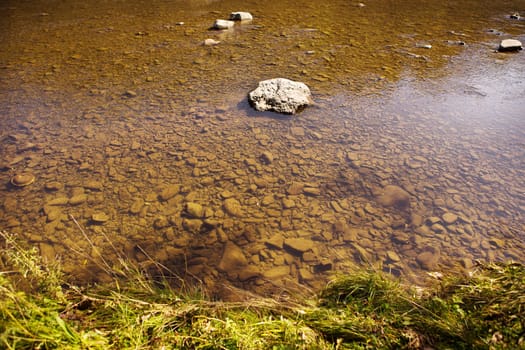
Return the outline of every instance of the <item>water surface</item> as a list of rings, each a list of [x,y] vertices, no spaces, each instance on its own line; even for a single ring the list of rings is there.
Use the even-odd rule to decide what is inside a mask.
[[[129,259],[153,273],[195,281],[224,296],[231,292],[231,285],[265,294],[300,287],[319,288],[330,274],[347,271],[352,264],[372,265],[421,284],[428,272],[473,268],[475,261],[524,261],[524,129],[525,61],[523,53],[505,54],[494,52],[502,38],[525,39],[525,21],[509,19],[510,13],[525,12],[524,1],[426,1],[424,7],[418,1],[318,2],[244,1],[46,1],[4,2],[1,7],[0,85],[1,191],[0,228],[39,248],[48,260],[60,259],[66,271],[79,281],[105,280],[108,266],[117,266],[119,259]],[[313,92],[316,104],[295,118],[251,111],[245,96],[261,79],[284,77],[305,82]],[[209,30],[215,19],[228,17],[231,11],[250,11],[255,19],[225,32]],[[398,186],[409,194],[409,207],[383,206],[380,196],[388,185]],[[23,188],[10,185],[11,177],[21,172],[35,176],[35,182]],[[211,48],[202,44],[207,37],[221,42]]]

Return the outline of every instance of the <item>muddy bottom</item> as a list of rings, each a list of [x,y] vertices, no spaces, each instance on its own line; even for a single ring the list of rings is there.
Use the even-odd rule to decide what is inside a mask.
[[[37,247],[47,260],[60,260],[66,272],[77,282],[105,281],[122,260],[132,262],[156,276],[197,283],[224,298],[233,298],[235,288],[265,294],[319,289],[333,273],[346,273],[355,265],[372,266],[421,285],[431,272],[473,269],[476,260],[525,262],[525,188],[524,53],[497,53],[496,49],[503,38],[525,39],[525,22],[509,15],[524,10],[518,2],[461,1],[453,5],[430,1],[424,8],[405,1],[402,6],[379,0],[363,3],[333,0],[330,4],[281,2],[270,7],[257,2],[221,1],[155,1],[146,7],[139,2],[8,2],[2,6],[0,69],[0,228]],[[292,117],[252,111],[245,98],[261,79],[284,77],[305,82],[314,94],[315,105]],[[209,30],[215,19],[228,17],[231,11],[250,11],[255,19],[226,31]],[[202,45],[207,37],[220,42],[215,46]]]

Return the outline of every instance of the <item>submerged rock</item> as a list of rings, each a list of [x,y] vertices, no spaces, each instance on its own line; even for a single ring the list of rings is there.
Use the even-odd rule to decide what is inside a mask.
[[[504,39],[506,40],[502,40],[498,49],[498,51],[502,52],[517,51],[522,50],[522,44],[519,40],[513,39]]]
[[[297,113],[312,103],[311,93],[309,88],[303,82],[297,82],[283,78],[276,78],[259,82],[258,87],[248,94],[249,102],[256,110],[263,111],[274,111],[278,113],[289,114],[295,114]]]
[[[381,193],[378,197],[378,202],[382,205],[386,207],[395,207],[399,209],[403,209],[404,210],[410,207],[410,194],[400,187],[393,185],[388,185],[383,188]]]
[[[232,12],[230,15],[230,20],[239,21],[249,21],[253,20],[253,16],[248,12]]]
[[[92,214],[91,218],[94,223],[104,223],[108,221],[110,219],[108,215],[102,212],[100,212]]]
[[[35,177],[31,174],[25,173],[27,174],[17,174],[12,177],[10,181],[12,185],[16,186],[17,187],[22,187],[27,186],[31,184],[35,181]]]
[[[218,269],[231,275],[233,275],[241,268],[247,265],[248,262],[241,248],[232,242],[228,242],[225,246],[221,259],[218,265]]]

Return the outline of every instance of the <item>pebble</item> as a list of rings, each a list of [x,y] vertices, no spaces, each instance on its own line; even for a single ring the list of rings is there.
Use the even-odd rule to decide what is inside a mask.
[[[239,270],[238,273],[238,279],[241,281],[246,281],[261,276],[261,272],[259,268],[253,265],[249,265]]]
[[[27,186],[31,184],[35,181],[35,176],[31,174],[25,173],[21,173],[23,174],[18,174],[13,176],[10,181],[12,185],[16,186],[17,187],[23,187]]]
[[[47,202],[46,205],[53,206],[61,206],[66,205],[69,203],[69,199],[66,197],[57,197]]]
[[[284,237],[283,239],[282,234],[276,234],[265,241],[265,244],[271,248],[282,249],[283,249],[284,241]]]
[[[220,261],[218,265],[219,270],[231,274],[238,270],[240,268],[249,264],[241,248],[235,244],[231,242],[227,242],[224,248],[222,256]]]
[[[319,188],[315,187],[305,187],[303,188],[303,192],[305,195],[312,196],[320,196],[321,192]]]
[[[191,219],[185,218],[183,221],[183,226],[187,231],[197,233],[195,232],[200,232],[201,229],[203,224],[203,221],[199,219]]]
[[[289,275],[290,273],[290,267],[286,265],[281,265],[283,266],[277,266],[263,272],[262,276],[267,279],[272,280],[285,277]]]
[[[223,203],[223,207],[226,213],[230,214],[228,215],[239,217],[243,216],[243,213],[242,208],[240,203],[237,199],[233,198],[227,198]]]
[[[290,186],[288,188],[286,192],[287,194],[292,195],[297,195],[303,192],[304,186],[304,184],[297,182],[292,182]]]
[[[73,196],[69,200],[69,204],[74,205],[79,205],[86,202],[88,198],[86,194],[81,194]]]
[[[442,225],[437,223],[431,226],[431,230],[435,232],[436,233],[440,233],[438,234],[444,233],[446,232],[446,228]]]
[[[59,191],[63,189],[64,187],[64,185],[62,183],[58,182],[48,182],[50,183],[46,183],[44,187],[47,191]]]
[[[386,254],[387,258],[393,262],[397,262],[401,261],[401,259],[397,253],[391,250],[388,250]]]
[[[170,185],[164,188],[160,194],[159,197],[162,201],[166,201],[172,198],[180,192],[180,185],[176,184],[172,184],[174,185]]]
[[[47,221],[49,222],[54,221],[60,218],[62,214],[62,212],[61,210],[56,208],[57,207],[50,207],[50,209],[45,211],[47,215]]]
[[[140,198],[137,198],[132,204],[130,208],[130,213],[135,215],[141,212],[141,211],[145,204],[144,200]]]
[[[271,164],[274,160],[274,157],[272,153],[268,151],[266,151],[262,153],[260,158],[263,163],[269,165],[267,164]]]
[[[439,254],[435,251],[429,250],[427,250],[417,255],[416,260],[417,262],[423,269],[428,270],[434,270],[437,266],[437,264],[439,260]]]
[[[448,213],[443,214],[442,217],[444,223],[448,225],[454,224],[458,219],[458,216],[455,214],[447,212]]]
[[[84,187],[87,189],[89,189],[95,191],[100,191],[103,189],[103,185],[102,182],[92,180],[94,181],[88,181],[85,185]]]
[[[392,185],[386,185],[382,190],[380,194],[377,199],[380,204],[386,207],[395,207],[399,209],[408,209],[410,206],[410,195],[405,190],[398,186]]]
[[[283,208],[287,209],[294,208],[296,205],[295,201],[291,199],[287,198],[283,198],[282,202],[283,206]]]
[[[303,255],[301,254],[305,252],[311,250],[316,246],[315,242],[309,239],[305,238],[289,238],[284,240],[284,248],[296,254]]]
[[[100,212],[92,214],[91,218],[93,222],[98,223],[104,223],[106,222],[110,219],[108,215],[102,212]]]
[[[185,206],[185,212],[189,217],[196,218],[201,218],[205,216],[205,210],[200,204],[192,202],[188,202]]]

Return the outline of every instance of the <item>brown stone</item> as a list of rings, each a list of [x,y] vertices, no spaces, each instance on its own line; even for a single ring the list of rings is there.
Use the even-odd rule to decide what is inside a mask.
[[[203,223],[203,221],[199,219],[191,219],[185,218],[183,221],[183,226],[187,231],[194,232],[198,232],[201,230]]]
[[[305,252],[311,250],[315,247],[315,242],[309,239],[305,238],[290,238],[284,240],[284,248],[292,252],[293,253],[301,255]]]
[[[401,260],[398,254],[395,252],[391,250],[388,250],[386,254],[388,259],[393,262],[399,262]]]
[[[18,187],[22,187],[27,186],[31,184],[35,181],[35,177],[31,174],[26,173],[24,174],[20,174],[14,175],[11,179],[11,184]]]
[[[52,206],[47,210],[45,210],[45,211],[47,215],[47,221],[49,222],[54,221],[60,218],[62,214],[62,211],[56,207]]]
[[[91,190],[95,191],[99,191],[103,189],[103,184],[99,181],[92,180],[87,182],[84,187]]]
[[[166,201],[172,198],[180,192],[180,185],[176,184],[175,184],[167,186],[163,189],[159,196],[161,200]]]
[[[238,276],[239,280],[244,281],[261,276],[261,272],[259,268],[253,265],[249,265],[244,268],[243,268],[238,272]]]
[[[426,270],[434,270],[437,266],[437,264],[439,260],[439,252],[435,250],[426,250],[416,256],[416,261],[421,267],[422,268]]]
[[[93,222],[98,223],[104,223],[106,222],[110,219],[108,215],[102,212],[98,212],[100,213],[94,213],[91,218]]]
[[[204,217],[205,210],[204,209],[200,204],[192,202],[188,202],[185,207],[185,211],[188,216],[194,218],[200,218]]]
[[[410,194],[400,187],[393,185],[386,185],[383,189],[377,199],[380,204],[386,207],[395,207],[399,209],[405,210],[410,207]]]
[[[64,185],[61,183],[54,181],[56,182],[50,182],[45,184],[45,189],[48,191],[58,191],[62,189],[63,189]]]
[[[265,241],[265,244],[271,248],[273,248],[282,249],[283,247],[284,240],[281,234],[276,234]]]
[[[223,203],[223,207],[226,213],[227,213],[232,216],[240,217],[243,216],[243,212],[239,201],[234,198],[227,198]]]
[[[445,224],[449,225],[453,224],[458,220],[458,216],[455,214],[447,212],[448,213],[443,214],[442,218]]]
[[[283,206],[283,208],[288,209],[293,208],[297,205],[296,204],[292,199],[287,198],[283,198],[282,202]]]
[[[273,154],[271,152],[267,151],[266,151],[262,153],[260,159],[261,157],[261,161],[265,164],[270,164],[273,162],[274,158]]]
[[[287,192],[287,194],[292,195],[297,195],[303,192],[304,184],[296,182],[292,182],[292,184],[288,187]]]
[[[130,208],[130,213],[132,214],[136,214],[140,213],[144,205],[145,204],[143,199],[139,198],[137,198],[133,203]]]
[[[69,199],[69,204],[74,205],[78,205],[86,202],[87,200],[87,195],[85,194],[80,194],[74,196]]]
[[[231,242],[227,242],[224,249],[221,259],[218,265],[218,269],[229,274],[234,274],[238,271],[245,266],[249,264],[241,248],[235,244]]]
[[[278,266],[263,272],[263,277],[264,277],[271,280],[274,279],[281,278],[289,275],[290,273],[290,267],[285,265],[281,265],[283,266]]]
[[[303,192],[305,195],[312,196],[319,196],[321,193],[319,188],[315,187],[305,187],[304,189],[303,187]]]

